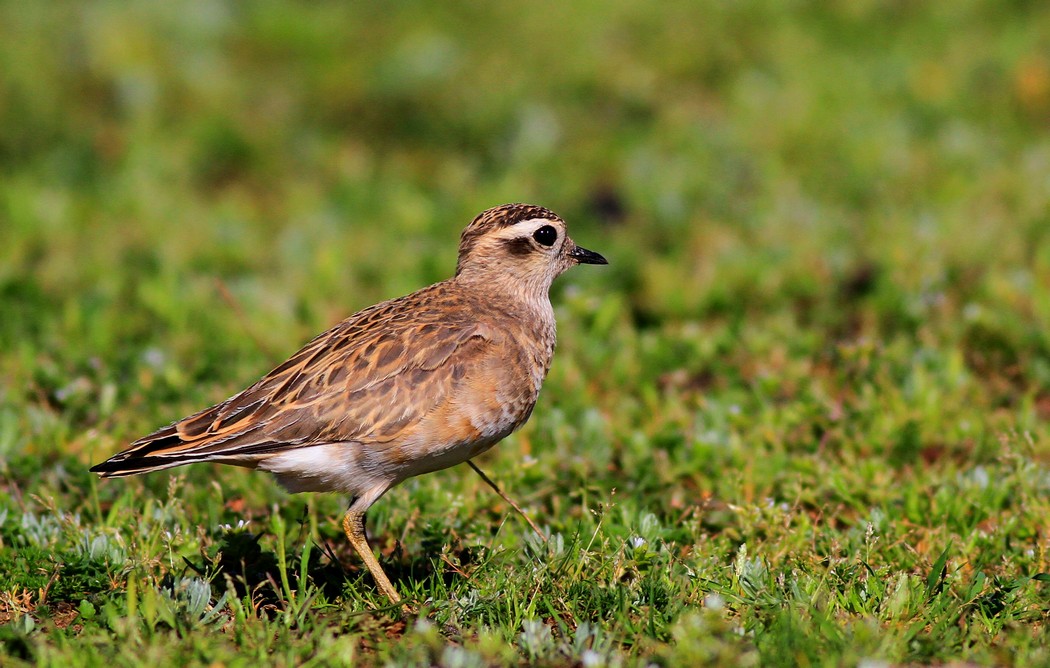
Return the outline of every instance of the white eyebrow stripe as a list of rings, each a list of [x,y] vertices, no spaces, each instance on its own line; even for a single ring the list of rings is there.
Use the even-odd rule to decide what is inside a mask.
[[[558,222],[547,218],[532,218],[523,220],[503,228],[497,230],[494,236],[497,238],[508,239],[532,234],[536,230],[544,226],[549,225],[559,231],[559,236],[561,236],[560,226]]]

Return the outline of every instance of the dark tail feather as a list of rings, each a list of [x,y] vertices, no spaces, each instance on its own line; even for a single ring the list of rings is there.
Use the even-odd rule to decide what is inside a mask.
[[[102,478],[125,477],[193,463],[201,460],[181,460],[173,461],[167,457],[138,457],[119,460],[116,457],[91,467],[89,470],[98,474]]]
[[[186,444],[173,427],[168,427],[132,444],[129,448],[88,469],[103,478],[131,476],[195,463],[208,462],[255,468],[260,460],[285,448],[288,444],[281,442],[264,441],[217,454],[214,450],[206,448],[188,450],[179,446]]]
[[[135,443],[129,448],[88,469],[104,478],[129,476],[201,461],[190,457],[181,458],[177,457],[155,456],[154,452],[179,445],[183,442],[173,427],[169,426]]]

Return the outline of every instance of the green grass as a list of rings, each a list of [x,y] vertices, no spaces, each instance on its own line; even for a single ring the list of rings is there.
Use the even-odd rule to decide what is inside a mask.
[[[395,9],[334,2],[267,2],[2,3],[0,19],[0,664],[6,665],[783,665],[1050,664],[1050,8],[1034,2],[877,3],[723,2],[402,5]],[[391,491],[369,514],[370,539],[399,590],[421,607],[419,618],[401,620],[377,592],[337,525],[346,501],[334,495],[287,496],[265,475],[208,465],[102,483],[86,470],[133,439],[244,387],[316,333],[357,309],[450,275],[459,231],[477,211],[509,200],[542,203],[565,216],[576,241],[609,257],[609,267],[575,269],[554,287],[560,349],[531,423],[478,462],[551,536],[547,546],[466,466],[415,479]]]

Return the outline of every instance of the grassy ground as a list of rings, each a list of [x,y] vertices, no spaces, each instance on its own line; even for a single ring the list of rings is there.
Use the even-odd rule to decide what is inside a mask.
[[[943,663],[1050,665],[1050,440],[1050,5],[970,0],[952,3],[618,2],[512,7],[413,3],[381,10],[356,3],[2,3],[0,12],[0,664],[7,665],[635,665],[885,665]],[[408,621],[386,608],[337,526],[345,501],[332,495],[285,496],[266,475],[203,466],[100,484],[86,469],[144,433],[240,389],[341,316],[449,275],[459,230],[477,210],[508,201],[535,201],[562,213],[579,243],[609,256],[610,267],[577,269],[555,286],[561,344],[532,422],[478,462],[550,533],[547,547],[465,466],[413,480],[389,493],[369,514],[371,540],[400,590],[423,608]]]

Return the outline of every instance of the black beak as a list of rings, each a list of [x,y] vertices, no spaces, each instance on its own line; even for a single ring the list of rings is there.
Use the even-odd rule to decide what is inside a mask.
[[[576,246],[570,251],[569,256],[576,260],[580,264],[587,264],[604,265],[609,263],[601,254]]]

